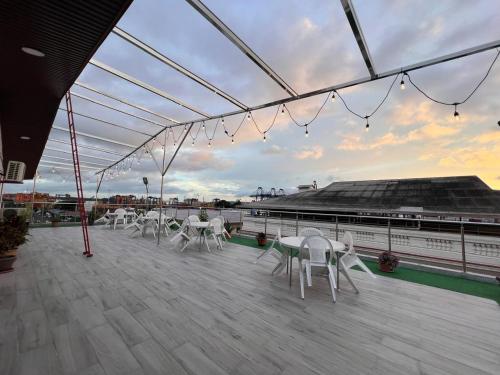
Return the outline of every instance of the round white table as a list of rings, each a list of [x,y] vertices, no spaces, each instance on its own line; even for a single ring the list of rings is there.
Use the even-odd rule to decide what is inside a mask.
[[[304,236],[291,236],[280,238],[280,245],[284,247],[287,251],[290,265],[289,270],[289,285],[291,288],[292,280],[292,258],[293,252],[288,250],[299,250],[302,242],[305,238]],[[336,274],[337,282],[337,289],[339,286],[339,263],[340,255],[346,252],[345,249],[345,244],[341,242],[329,239],[329,240],[333,250],[335,252],[337,260],[337,276]]]

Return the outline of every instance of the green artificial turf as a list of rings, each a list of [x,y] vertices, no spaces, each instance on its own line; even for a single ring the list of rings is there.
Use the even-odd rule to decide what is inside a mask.
[[[500,304],[500,286],[495,284],[467,279],[463,277],[435,273],[407,268],[400,266],[392,273],[381,272],[378,268],[378,264],[374,261],[366,260],[365,263],[368,267],[375,274],[425,285],[449,290],[475,296],[491,299]],[[262,249],[267,249],[272,241],[268,241],[267,245],[263,247],[257,246],[257,241],[253,238],[242,237],[233,235],[231,242],[253,248]]]

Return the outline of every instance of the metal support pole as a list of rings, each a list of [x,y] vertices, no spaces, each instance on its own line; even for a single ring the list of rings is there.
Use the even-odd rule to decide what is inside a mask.
[[[3,197],[4,181],[0,182],[0,221],[4,220],[3,219]]]
[[[339,237],[338,234],[338,227],[339,219],[337,215],[336,218],[336,223],[335,227],[336,235],[336,240],[337,242]]]
[[[388,248],[389,254],[392,250],[392,246],[391,235],[391,221],[392,220],[388,219]]]
[[[461,231],[461,238],[462,256],[462,268],[464,273],[468,272],[467,271],[466,255],[465,242],[465,235],[464,226],[462,222],[460,227]]]
[[[299,216],[298,211],[296,211],[296,235],[297,237],[299,232],[298,227],[298,222],[299,218],[298,220]]]
[[[36,181],[38,176],[38,172],[36,170],[33,180],[32,198],[32,202],[31,213],[30,222],[33,223],[33,219],[34,207],[35,197]]]
[[[157,244],[159,247],[161,231],[162,220],[163,198],[164,176],[166,172],[166,170],[164,173],[165,165],[165,160],[166,152],[167,144],[166,146],[167,136],[167,130],[165,130],[164,136],[163,157],[161,174],[161,178],[160,199],[160,209],[159,218],[158,229]],[[165,221],[165,225],[167,225],[166,223]]]
[[[267,211],[264,212],[265,218],[264,228],[264,232],[267,236]]]

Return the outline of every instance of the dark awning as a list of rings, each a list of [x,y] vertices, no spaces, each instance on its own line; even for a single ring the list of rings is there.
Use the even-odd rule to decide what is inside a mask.
[[[3,165],[5,170],[8,160],[23,161],[26,165],[25,180],[33,177],[44,148],[61,99],[82,71],[89,60],[129,6],[132,0],[83,0],[61,1],[33,0],[5,0],[0,2],[0,43],[2,55],[0,59],[0,115],[1,137],[3,149]],[[44,57],[33,56],[22,51],[23,46],[43,52]],[[29,137],[29,140],[23,140],[19,137]]]

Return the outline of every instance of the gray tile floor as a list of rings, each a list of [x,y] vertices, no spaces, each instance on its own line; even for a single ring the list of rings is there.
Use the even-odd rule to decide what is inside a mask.
[[[15,273],[0,275],[0,374],[200,374],[301,374],[500,374],[500,307],[492,301],[438,289],[381,277],[373,281],[363,273],[354,271],[353,276],[361,291],[357,296],[343,279],[337,304],[331,304],[327,280],[313,278],[313,288],[306,288],[306,301],[299,299],[297,276],[291,290],[284,275],[271,278],[272,260],[255,265],[256,249],[229,244],[224,251],[210,254],[190,248],[180,255],[164,240],[159,248],[152,238],[129,238],[123,230],[111,231],[101,227],[92,227],[90,233],[96,255],[91,259],[83,258],[80,228],[32,228],[30,242],[20,248]]]

